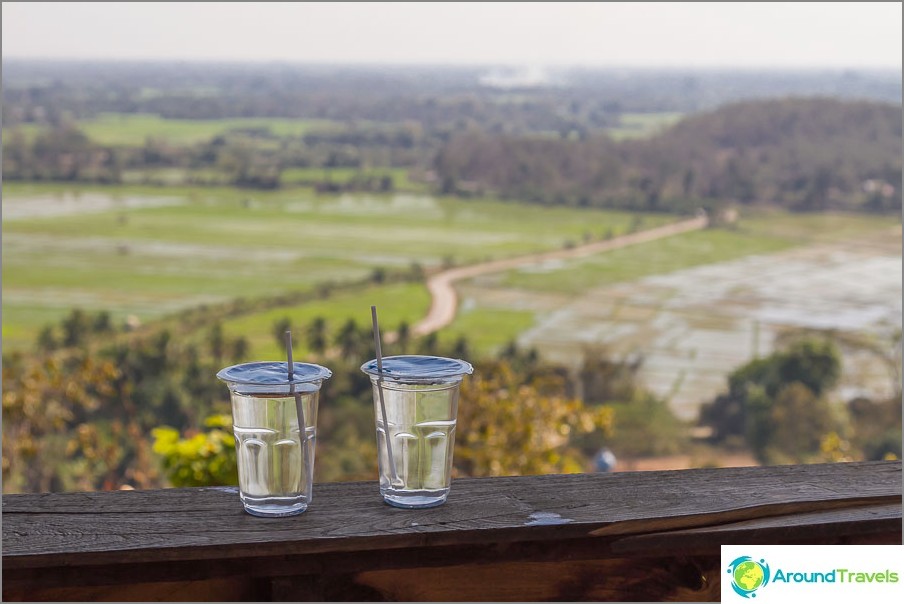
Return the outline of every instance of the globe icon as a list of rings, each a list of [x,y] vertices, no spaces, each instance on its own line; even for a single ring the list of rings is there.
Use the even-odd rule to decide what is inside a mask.
[[[734,570],[733,577],[736,585],[745,591],[750,592],[754,591],[763,584],[765,576],[763,569],[760,564],[752,560],[748,560],[739,564]]]

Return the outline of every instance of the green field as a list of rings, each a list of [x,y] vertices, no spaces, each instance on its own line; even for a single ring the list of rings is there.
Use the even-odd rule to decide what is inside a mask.
[[[300,357],[310,353],[304,332],[315,318],[325,318],[329,336],[333,337],[347,320],[352,319],[362,328],[370,326],[370,305],[377,305],[384,335],[394,331],[403,320],[412,326],[427,313],[430,303],[429,293],[422,284],[405,283],[401,284],[377,285],[334,293],[328,298],[251,313],[222,321],[226,337],[245,337],[249,344],[249,358],[262,359],[280,359],[285,353],[283,346],[273,335],[274,324],[285,318],[289,318],[294,335],[294,349]],[[477,355],[491,354],[510,342],[535,323],[532,312],[476,308],[461,310],[453,323],[439,334],[439,341],[444,344],[454,344],[459,337],[466,337],[471,348]],[[33,336],[32,326],[40,326],[59,319],[58,309],[33,309],[23,308],[15,312],[24,320],[4,334],[4,340],[10,339],[13,344]],[[192,333],[180,332],[180,340],[200,342],[204,335],[203,331]],[[403,352],[396,343],[384,342],[385,355],[399,354]],[[124,313],[115,313],[113,318],[124,319]]]
[[[75,307],[91,311],[108,310],[118,322],[132,314],[145,322],[194,306],[314,290],[319,284],[363,281],[377,269],[406,272],[416,262],[428,269],[561,248],[585,239],[626,232],[636,220],[630,213],[520,205],[491,200],[464,200],[411,194],[379,195],[318,195],[306,189],[260,192],[223,188],[39,185],[4,185],[3,256],[3,350],[29,348],[42,325],[58,320]],[[567,262],[509,272],[488,278],[487,285],[566,295],[577,294],[598,286],[749,255],[771,253],[793,246],[847,238],[892,227],[896,219],[861,215],[796,215],[762,212],[744,215],[735,229],[709,229]],[[424,286],[410,283],[334,292],[331,298],[232,318],[225,325],[228,334],[249,337],[255,357],[278,353],[271,331],[273,322],[286,315],[301,327],[316,316],[324,316],[334,330],[350,317],[365,325],[370,304],[379,305],[387,331],[404,319],[412,326],[426,311],[430,303]],[[439,337],[448,344],[464,334],[479,353],[495,350],[535,324],[535,311],[465,306]],[[644,229],[667,222],[668,216],[643,216]]]
[[[174,145],[187,145],[207,141],[217,136],[234,130],[247,129],[265,129],[277,137],[299,137],[312,130],[334,128],[337,124],[331,121],[275,118],[238,118],[211,120],[190,120],[168,119],[159,116],[146,114],[100,114],[97,118],[77,121],[77,126],[93,141],[99,144],[113,146],[142,146],[148,137],[164,140]],[[26,138],[34,137],[39,130],[33,125],[20,126]]]
[[[214,120],[181,120],[167,119],[154,115],[132,114],[104,114],[95,119],[79,121],[78,125],[90,139],[100,144],[115,146],[142,146],[148,137],[162,139],[176,145],[184,145],[203,142],[230,131],[244,129],[265,129],[275,137],[299,137],[312,130],[334,127],[334,122],[293,119],[269,118],[238,118]]]
[[[467,338],[469,344],[478,355],[494,353],[503,346],[516,339],[519,334],[533,326],[535,322],[534,312],[493,308],[477,308],[470,309],[460,309],[454,321],[439,334],[439,340],[444,343],[454,343],[456,339],[463,336]]]
[[[510,271],[502,278],[502,283],[507,286],[542,291],[554,291],[568,293],[579,293],[595,287],[714,262],[734,259],[752,254],[775,252],[793,245],[790,241],[776,237],[716,230],[707,230],[687,233],[637,246],[632,246],[555,266],[547,270]]]
[[[721,262],[756,254],[767,254],[799,245],[833,241],[890,228],[897,223],[896,219],[866,215],[830,214],[814,215],[760,212],[743,218],[734,230],[712,229],[687,233],[637,246],[632,246],[589,257],[557,264],[549,268],[509,271],[499,279],[501,285],[532,290],[577,294],[596,287],[716,262]]]
[[[656,112],[652,113],[623,113],[619,119],[619,125],[613,128],[607,129],[607,134],[615,140],[620,140],[632,138],[642,138],[651,136],[675,124],[683,118],[685,114],[673,112]]]
[[[347,320],[352,319],[362,328],[371,326],[371,304],[378,307],[382,331],[387,333],[395,329],[404,320],[411,326],[427,312],[430,302],[429,294],[422,284],[406,284],[375,285],[361,290],[337,293],[326,299],[254,313],[224,322],[224,333],[230,337],[245,336],[251,345],[251,354],[254,358],[267,359],[278,359],[284,356],[285,348],[273,335],[273,324],[286,317],[292,322],[293,333],[297,334],[293,341],[293,347],[303,355],[309,351],[304,335],[305,329],[317,316],[326,319],[328,334],[335,334]],[[391,344],[387,344],[385,354],[396,354]]]
[[[273,325],[280,320],[287,317],[292,323],[293,333],[297,334],[294,347],[303,355],[309,352],[304,335],[305,329],[317,316],[325,319],[328,333],[334,336],[345,322],[352,318],[362,329],[370,326],[370,305],[378,306],[382,331],[387,334],[395,330],[403,320],[411,327],[426,314],[430,304],[429,294],[422,284],[406,283],[404,284],[374,285],[358,290],[336,293],[325,299],[248,314],[241,317],[224,321],[224,333],[231,337],[243,336],[249,339],[251,357],[262,359],[279,359],[285,354],[281,343],[273,336]],[[479,355],[491,353],[513,340],[522,332],[534,324],[534,316],[532,312],[492,309],[461,309],[453,323],[439,334],[439,342],[452,345],[461,336],[466,337],[470,346]],[[383,350],[386,355],[399,354],[403,352],[395,343],[386,343]]]
[[[3,259],[3,350],[28,347],[41,326],[66,314],[71,307],[111,311],[117,319],[132,314],[145,321],[191,306],[311,289],[323,281],[344,282],[365,278],[376,268],[407,270],[414,261],[429,268],[451,261],[460,264],[559,248],[588,234],[598,237],[610,229],[617,234],[630,228],[633,216],[627,213],[520,205],[490,200],[457,200],[414,195],[358,195],[322,196],[303,189],[262,193],[223,188],[93,187],[4,184]],[[644,218],[647,226],[665,222],[669,217]]]

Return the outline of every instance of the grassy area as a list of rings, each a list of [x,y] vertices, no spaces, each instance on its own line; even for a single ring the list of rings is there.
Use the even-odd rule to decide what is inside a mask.
[[[786,239],[796,244],[828,242],[833,242],[863,235],[901,225],[901,219],[896,216],[838,213],[793,214],[778,210],[758,210],[746,212],[739,224],[739,231],[746,233],[766,233]]]
[[[245,336],[251,344],[251,357],[261,359],[281,359],[286,351],[273,334],[273,324],[286,317],[291,321],[293,332],[297,334],[293,340],[294,348],[302,355],[309,351],[304,334],[305,329],[315,318],[320,317],[326,320],[328,334],[334,336],[347,320],[352,319],[362,328],[370,326],[371,319],[370,306],[375,304],[379,309],[381,329],[387,333],[394,330],[403,320],[412,326],[426,313],[430,303],[429,293],[422,284],[403,283],[369,287],[363,290],[337,293],[328,298],[290,307],[283,307],[224,321],[224,333],[232,337]],[[392,344],[386,344],[384,353],[388,355],[397,354]]]
[[[180,120],[166,119],[155,115],[133,114],[104,114],[95,119],[79,121],[78,125],[89,138],[100,144],[115,146],[141,146],[148,137],[163,139],[175,145],[184,145],[207,141],[216,136],[233,130],[246,129],[263,129],[278,137],[302,136],[313,129],[330,127],[335,124],[329,121],[271,118],[237,118],[214,120]]]
[[[4,184],[3,259],[3,322],[4,350],[28,346],[42,324],[63,317],[72,307],[112,311],[117,318],[133,314],[144,320],[194,305],[308,289],[323,281],[348,281],[363,278],[377,268],[406,270],[414,261],[430,268],[451,259],[460,264],[563,247],[566,241],[580,242],[585,233],[625,232],[633,220],[629,213],[517,205],[490,200],[461,200],[412,195],[318,195],[306,190],[255,192],[224,188],[32,185]],[[32,206],[42,209],[43,216],[12,218],[14,210]],[[140,207],[143,201],[164,198],[171,206]],[[666,221],[668,217],[645,218],[645,226]],[[93,211],[78,212],[78,206],[97,204]],[[70,213],[55,214],[57,205]]]
[[[792,246],[789,241],[777,237],[744,234],[717,230],[708,230],[687,233],[641,245],[628,247],[582,259],[555,265],[546,269],[533,269],[507,272],[502,282],[507,286],[543,291],[578,293],[598,286],[641,278],[649,275],[665,273],[684,268],[742,257],[750,254],[774,252]]]
[[[295,348],[303,355],[309,351],[303,332],[316,317],[326,319],[328,333],[333,337],[347,320],[352,319],[362,328],[370,326],[370,306],[375,304],[379,308],[381,328],[386,334],[395,330],[403,320],[412,326],[427,313],[430,303],[430,296],[423,284],[404,284],[374,285],[361,290],[337,293],[326,299],[250,314],[224,322],[224,331],[229,337],[245,336],[251,345],[250,357],[264,359],[277,359],[284,355],[284,350],[273,334],[273,325],[285,317],[291,321],[293,331],[298,334]],[[534,324],[533,312],[492,309],[461,309],[453,324],[439,333],[441,343],[453,344],[460,336],[466,337],[476,355],[492,354]],[[384,347],[384,354],[389,355],[402,353],[396,344],[388,343]]]
[[[245,129],[265,129],[275,136],[280,137],[301,136],[312,130],[334,127],[336,123],[331,121],[275,118],[238,118],[211,120],[187,120],[167,119],[156,115],[144,114],[100,114],[96,119],[81,120],[76,124],[90,139],[102,145],[119,146],[142,146],[148,137],[166,140],[173,145],[186,145],[205,141],[232,130]],[[20,127],[26,137],[34,137],[38,131],[34,125],[24,125]]]
[[[533,326],[535,322],[534,312],[484,308],[473,309],[461,309],[453,322],[439,333],[439,340],[444,343],[453,343],[461,336],[466,337],[470,346],[477,356],[492,354],[516,338],[519,334]]]
[[[675,124],[685,116],[681,113],[671,112],[657,112],[653,113],[625,113],[620,116],[620,122],[618,126],[607,130],[607,134],[617,141],[630,138],[641,138],[651,136]]]
[[[72,307],[111,311],[117,321],[133,314],[145,321],[191,306],[312,289],[321,283],[360,280],[378,268],[405,270],[415,261],[428,268],[450,261],[460,264],[553,249],[612,231],[614,235],[628,231],[635,217],[628,213],[521,205],[490,200],[460,200],[414,195],[318,195],[306,189],[261,192],[222,188],[116,186],[104,187],[13,183],[4,186],[3,259],[3,350],[28,348],[40,327],[67,314]],[[894,218],[858,215],[805,215],[762,211],[743,216],[736,230],[717,229],[691,233],[565,263],[505,273],[498,278],[504,286],[574,295],[598,286],[749,255],[774,252],[796,245],[860,235],[899,224]],[[227,332],[250,337],[255,357],[276,354],[276,343],[270,333],[273,322],[286,315],[301,327],[317,316],[325,316],[335,329],[350,316],[366,324],[369,304],[378,304],[388,330],[404,319],[412,325],[425,313],[430,301],[420,284],[386,286],[229,320]],[[466,334],[478,353],[494,351],[534,324],[534,312],[496,308],[464,309],[440,337],[445,342]],[[643,217],[644,229],[664,223],[668,216]],[[30,217],[26,210],[32,205],[42,211]]]
[[[722,262],[750,255],[772,253],[795,246],[817,242],[838,240],[891,227],[898,222],[893,218],[864,215],[805,215],[780,212],[760,212],[741,220],[736,230],[712,229],[687,233],[637,246],[632,246],[590,257],[532,269],[511,271],[502,276],[501,281],[505,286],[563,293],[580,293],[596,287],[716,262]]]

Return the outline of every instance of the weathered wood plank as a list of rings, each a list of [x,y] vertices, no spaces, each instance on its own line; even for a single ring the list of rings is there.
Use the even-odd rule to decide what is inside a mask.
[[[645,558],[575,561],[472,564],[437,568],[416,568],[391,571],[369,571],[347,577],[342,581],[321,582],[313,591],[309,582],[293,584],[291,580],[283,582],[270,596],[275,600],[297,601],[306,599],[312,592],[322,601],[585,601],[718,601],[721,575],[718,556],[698,557],[649,557]]]
[[[170,579],[197,565],[171,561],[157,576],[170,580],[157,584],[147,582],[154,579],[136,568],[133,584],[99,587],[48,588],[32,586],[27,590],[4,583],[4,598],[10,600],[59,601],[155,601],[159,600],[200,601],[274,600],[279,601],[382,601],[386,600],[457,601],[535,601],[541,599],[576,601],[718,601],[719,593],[718,543],[708,555],[647,550],[636,556],[609,556],[605,537],[555,543],[527,544],[489,544],[484,548],[455,546],[414,550],[312,555],[271,560],[267,568],[241,568],[238,560],[226,560],[233,578],[175,582]],[[773,543],[889,543],[882,533],[857,537],[839,535],[814,540],[778,539]],[[61,569],[25,569],[16,572],[44,573],[33,585],[46,585]],[[204,569],[212,577],[223,570],[219,562]],[[103,573],[105,568],[89,569],[77,569],[82,575]],[[275,577],[268,582],[255,579],[255,575]]]
[[[234,489],[178,489],[161,491],[3,496],[3,563],[6,570],[62,566],[136,564],[186,560],[206,561],[279,557],[315,554],[494,543],[537,542],[636,535],[823,510],[901,503],[901,466],[900,461],[759,468],[730,468],[656,472],[456,480],[447,505],[427,510],[400,510],[381,504],[375,482],[315,485],[315,502],[303,516],[280,519],[260,519],[244,514]]]
[[[659,532],[637,535],[500,543],[490,541],[480,544],[312,554],[222,559],[209,561],[176,561],[65,567],[56,567],[49,573],[47,568],[20,568],[6,575],[4,586],[37,585],[52,587],[78,584],[87,586],[150,581],[190,581],[241,576],[258,577],[292,577],[300,575],[324,576],[368,571],[439,567],[521,561],[554,562],[662,555],[712,555],[724,543],[900,543],[901,513],[898,504],[773,518],[679,531]]]
[[[613,542],[611,548],[614,555],[641,554],[652,551],[667,553],[671,552],[688,554],[711,551],[720,544],[737,544],[829,542],[843,543],[862,542],[896,544],[901,543],[902,504],[898,503],[777,516],[690,529],[625,536]]]
[[[165,491],[7,496],[3,498],[4,598],[10,600],[459,600],[717,600],[719,591],[718,551],[720,543],[899,543],[901,538],[901,463],[884,463],[465,480],[457,481],[446,507],[410,512],[384,506],[371,483],[318,485],[316,502],[306,514],[295,518],[266,520],[245,515],[233,489],[186,489]]]
[[[3,592],[3,599],[9,601],[115,602],[168,601],[218,601],[222,602],[245,601],[257,601],[260,592],[259,587],[254,581],[244,578],[234,578],[197,581],[165,581],[153,583],[137,582],[133,584],[90,587],[85,586],[57,588],[49,587],[8,587],[4,581]]]
[[[542,562],[532,559],[515,562],[495,560],[479,561],[439,567],[419,566],[394,570],[375,569],[337,577],[320,576],[315,579],[284,578],[271,594],[273,600],[302,600],[313,594],[317,600],[431,601],[720,601],[720,581],[724,571],[720,566],[719,543],[714,543],[706,554],[647,549],[637,555],[588,557],[585,550],[579,558],[567,555],[549,558]],[[816,539],[778,539],[772,543],[822,544],[875,543],[871,537],[847,537],[839,535]]]

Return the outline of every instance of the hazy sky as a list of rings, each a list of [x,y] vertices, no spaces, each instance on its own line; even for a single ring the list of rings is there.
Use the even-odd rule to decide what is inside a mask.
[[[295,62],[359,62],[562,65],[797,67],[902,67],[902,4],[896,3],[302,3],[2,3],[2,48],[4,57],[284,61]]]

